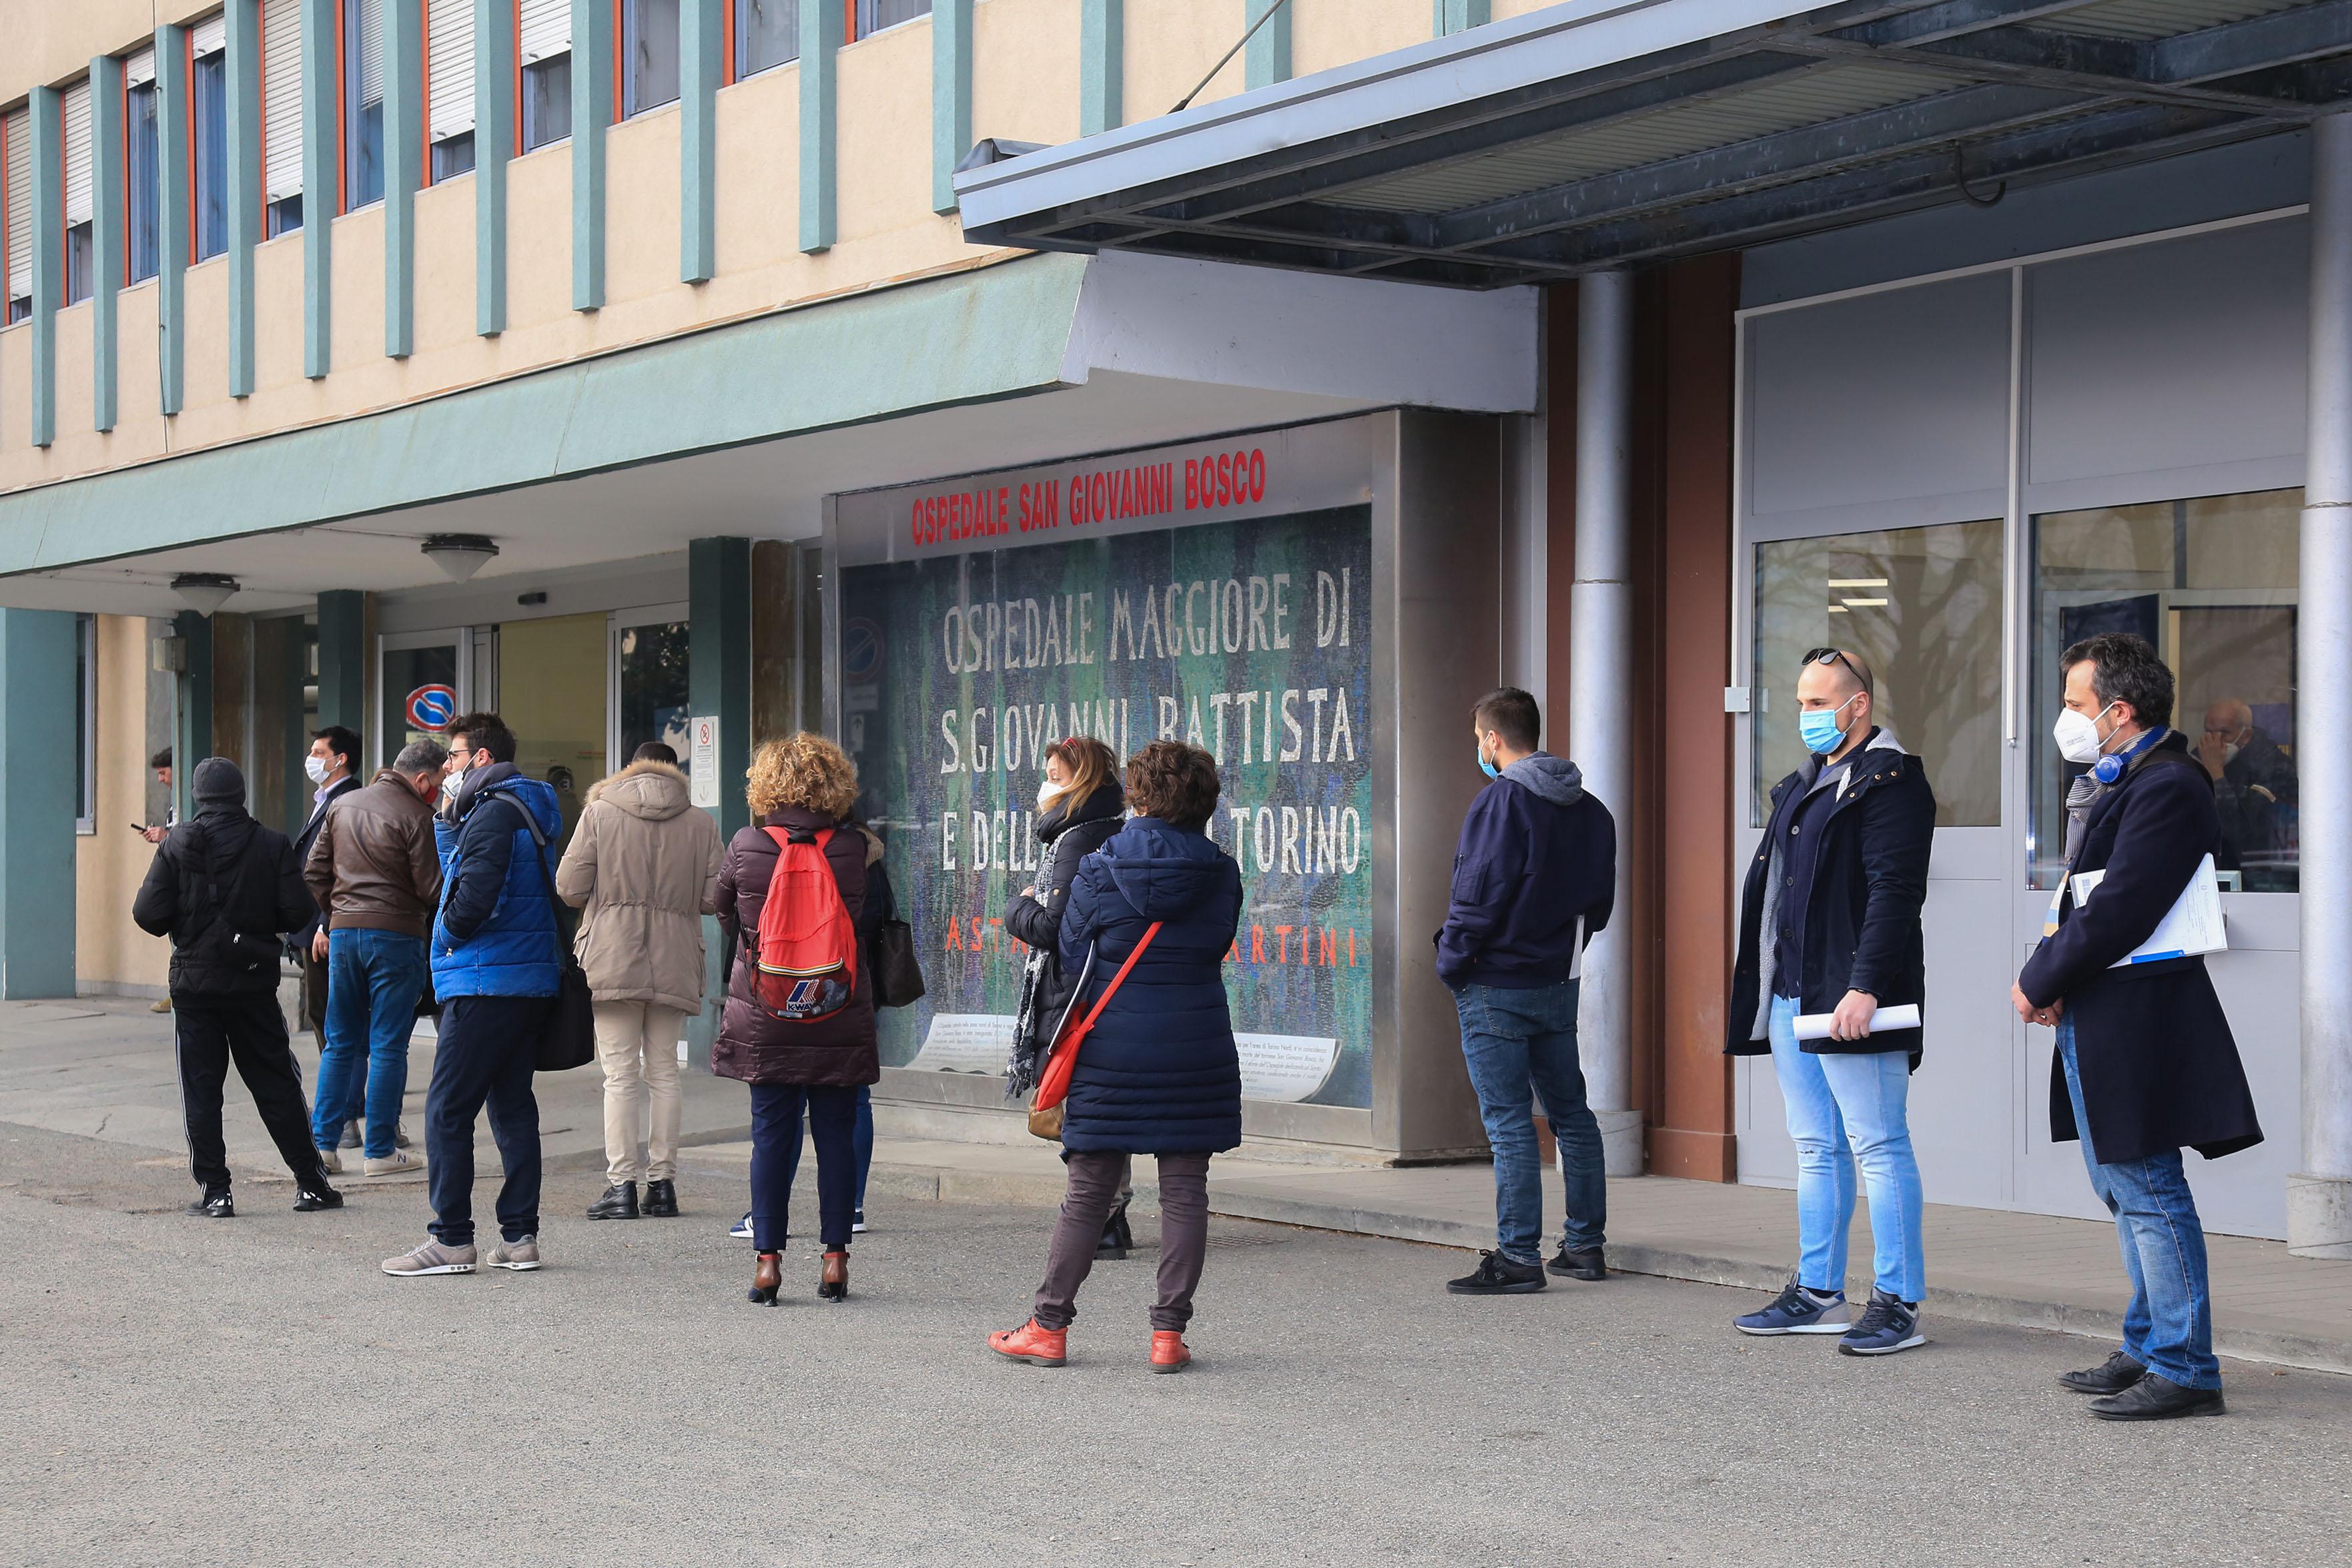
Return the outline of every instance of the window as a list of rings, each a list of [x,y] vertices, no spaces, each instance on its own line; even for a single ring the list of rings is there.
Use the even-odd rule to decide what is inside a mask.
[[[679,0],[620,0],[621,58],[621,118],[627,118],[677,100],[679,94]]]
[[[260,11],[262,68],[262,130],[266,238],[301,228],[303,215],[303,132],[304,86],[301,66],[301,0],[263,0]]]
[[[2059,758],[2051,732],[2063,690],[2060,656],[2068,644],[2100,632],[2129,631],[2147,638],[2174,672],[2178,688],[2171,721],[2212,774],[2222,822],[2221,871],[2237,873],[2241,891],[2294,891],[2298,878],[2295,637],[2301,491],[2284,489],[2043,515],[2035,519],[2032,590],[2032,786],[2033,886],[2054,887],[2064,859],[2065,791],[2082,769]]]
[[[571,0],[517,0],[517,45],[520,76],[518,108],[520,149],[526,153],[569,137],[571,126]]]
[[[436,183],[469,172],[475,167],[474,136],[470,131],[434,142],[431,149],[431,180]]]
[[[435,184],[475,168],[475,130],[473,0],[428,0],[425,12],[428,141],[427,182]]]
[[[571,129],[571,57],[569,52],[526,65],[522,68],[522,149],[526,153],[569,137]]]
[[[678,754],[681,768],[690,765],[688,736],[688,626],[683,620],[620,626],[616,635],[618,710],[617,749],[613,759],[614,767],[626,765],[640,744],[656,741],[669,744]]]
[[[78,702],[76,710],[77,833],[92,836],[96,830],[96,777],[98,663],[96,643],[96,616],[89,615],[77,616]]]
[[[856,0],[855,37],[860,38],[929,14],[931,10],[931,0]]]
[[[198,262],[225,252],[227,237],[226,197],[228,191],[226,132],[226,79],[225,49],[194,58],[191,77],[193,120],[191,152],[194,169],[193,259]]]
[[[797,59],[799,49],[798,0],[734,0],[734,75],[740,79]]]
[[[66,88],[61,103],[63,217],[65,226],[63,304],[71,305],[88,299],[93,287],[92,249],[93,189],[91,121],[92,104],[91,83],[86,79]]]
[[[1797,734],[1796,678],[1808,650],[1835,645],[1861,653],[1874,669],[1875,721],[1923,761],[1937,803],[1938,826],[1996,826],[2000,823],[2001,743],[2000,600],[2003,523],[1987,521],[1767,542],[1757,546],[1753,742],[1755,826],[1764,824],[1769,788],[1801,763],[1805,752]]]
[[[0,118],[0,248],[5,248],[5,321],[12,324],[27,319],[31,312],[32,171],[29,113],[21,108]]]
[[[93,225],[86,221],[68,227],[66,232],[65,262],[65,304],[70,306],[89,300],[93,287]]]
[[[132,284],[156,276],[159,268],[159,228],[158,139],[156,89],[151,78],[125,89],[127,189],[126,278]]]
[[[379,0],[342,0],[344,126],[343,131],[343,211],[350,212],[381,200],[383,194],[383,93],[382,33],[383,7]]]

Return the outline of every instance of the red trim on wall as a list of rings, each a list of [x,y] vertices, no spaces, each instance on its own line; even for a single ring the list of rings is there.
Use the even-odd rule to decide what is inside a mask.
[[[522,68],[520,48],[520,0],[514,0],[509,8],[513,22],[513,38],[512,58],[514,66],[513,96],[514,123],[509,152],[519,157],[526,149],[524,132],[525,126]]]
[[[613,50],[612,66],[614,73],[612,87],[613,106],[610,123],[617,125],[624,121],[622,56],[624,52],[624,23],[622,0],[612,0],[613,24],[611,38]],[[577,46],[575,39],[575,69],[578,65]]]
[[[737,0],[723,0],[721,26],[722,59],[721,86],[731,86],[737,81],[736,42],[736,22]]]
[[[267,66],[266,3],[256,5],[256,33],[257,90],[259,104],[259,187],[257,205],[257,240],[268,239],[268,134],[269,96]],[[127,163],[127,99],[125,143]]]
[[[845,45],[856,41],[858,37],[856,0],[842,0],[845,11],[844,34]]]
[[[121,259],[120,282],[126,287],[130,281],[131,254],[130,224],[131,196],[128,93],[130,87],[126,73],[119,76],[119,113],[121,127],[119,144],[123,163],[122,195],[121,226],[122,254]],[[0,210],[5,210],[5,195],[0,195]]]

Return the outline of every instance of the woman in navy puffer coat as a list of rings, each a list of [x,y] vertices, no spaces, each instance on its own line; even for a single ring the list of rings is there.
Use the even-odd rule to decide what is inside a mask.
[[[1154,1372],[1178,1372],[1191,1358],[1182,1338],[1204,1257],[1207,1221],[1205,1180],[1210,1155],[1239,1145],[1242,1085],[1222,968],[1237,930],[1242,897],[1239,868],[1203,832],[1221,791],[1213,758],[1199,748],[1161,741],[1139,752],[1125,770],[1129,803],[1138,815],[1078,868],[1060,929],[1061,961],[1067,973],[1080,973],[1093,950],[1094,973],[1076,1000],[1083,1017],[1157,921],[1160,929],[1098,1017],[1077,1058],[1064,1111],[1068,1186],[1031,1321],[990,1337],[998,1352],[1035,1364],[1063,1365],[1076,1290],[1089,1270],[1127,1155],[1150,1153],[1158,1158],[1161,1206],[1161,1249],[1150,1358]]]

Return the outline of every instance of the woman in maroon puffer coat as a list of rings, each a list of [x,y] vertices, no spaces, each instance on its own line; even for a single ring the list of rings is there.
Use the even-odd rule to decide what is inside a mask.
[[[856,1179],[853,1138],[859,1089],[879,1080],[875,1014],[866,975],[860,973],[849,1003],[827,1016],[800,1023],[779,1018],[751,998],[761,918],[781,849],[767,827],[824,836],[823,852],[848,915],[863,930],[868,839],[848,817],[858,791],[855,765],[833,742],[804,731],[761,746],[748,773],[747,801],[756,824],[738,831],[726,850],[718,883],[717,913],[731,955],[726,1001],[712,1056],[712,1072],[751,1084],[752,1117],[751,1218],[758,1259],[751,1300],[773,1304],[781,1280],[780,1256],[786,1236],[794,1154],[804,1110],[815,1147],[823,1263],[818,1295],[833,1301],[845,1300]]]

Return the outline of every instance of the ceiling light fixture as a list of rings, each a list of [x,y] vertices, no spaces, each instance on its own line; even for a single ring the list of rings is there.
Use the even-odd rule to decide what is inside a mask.
[[[499,546],[487,537],[476,534],[436,534],[428,537],[422,545],[422,552],[436,565],[452,583],[466,583],[499,552]]]
[[[210,617],[234,595],[240,591],[241,584],[233,577],[217,573],[183,573],[174,577],[172,584],[173,590],[200,616]]]

